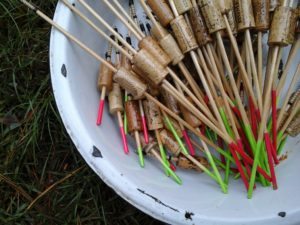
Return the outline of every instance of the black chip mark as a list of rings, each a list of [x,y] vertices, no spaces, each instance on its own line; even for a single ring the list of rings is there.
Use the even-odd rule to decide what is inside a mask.
[[[67,77],[67,71],[66,66],[64,63],[61,68],[61,74],[65,77]]]
[[[75,7],[77,5],[74,3],[71,4]]]
[[[160,204],[176,212],[178,212],[180,211],[164,203],[155,197],[151,195],[140,189],[137,189],[139,192],[151,198],[156,202],[159,204]]]
[[[286,216],[286,212],[279,212],[278,215],[279,216],[284,218]]]
[[[194,213],[186,211],[185,216],[186,220],[193,220],[192,217],[194,214]]]
[[[92,155],[95,157],[98,157],[103,158],[101,151],[95,146],[93,146],[93,151]]]

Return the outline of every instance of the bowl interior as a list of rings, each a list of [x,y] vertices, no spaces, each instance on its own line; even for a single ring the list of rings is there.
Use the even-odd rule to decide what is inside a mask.
[[[268,188],[257,187],[252,200],[248,200],[242,182],[231,180],[228,194],[222,194],[218,185],[205,175],[192,172],[178,171],[178,175],[183,179],[183,185],[179,186],[163,174],[162,167],[154,160],[146,158],[145,170],[139,167],[137,156],[134,152],[135,146],[131,143],[129,156],[123,153],[116,117],[109,115],[107,104],[104,112],[103,123],[101,127],[95,126],[100,95],[96,88],[99,62],[63,36],[53,28],[51,36],[51,71],[53,88],[58,107],[66,128],[81,154],[95,172],[122,197],[147,213],[161,220],[174,224],[251,224],[255,221],[260,224],[300,224],[300,181],[298,173],[300,169],[298,145],[300,138],[289,138],[285,150],[288,155],[288,159],[282,162],[276,169],[279,188],[276,192]],[[103,56],[107,48],[107,42],[79,18],[73,15],[63,4],[59,2],[55,16],[55,20],[100,55]],[[123,36],[128,34],[124,27],[100,1],[90,0],[86,1],[111,24],[118,27]],[[92,19],[98,26],[103,27],[91,15],[84,10],[78,2],[71,1],[78,8]],[[295,62],[290,73],[290,77],[294,73],[296,66]],[[145,19],[144,14],[139,11],[140,18]],[[285,212],[285,217],[280,216],[279,212]],[[284,51],[284,60],[287,56],[287,50]],[[128,1],[120,1],[127,6]],[[298,62],[300,58],[298,53],[296,62]]]

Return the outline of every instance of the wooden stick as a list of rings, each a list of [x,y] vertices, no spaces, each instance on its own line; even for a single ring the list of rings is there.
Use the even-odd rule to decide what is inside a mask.
[[[300,62],[299,62],[296,70],[289,87],[286,95],[284,100],[280,111],[278,116],[277,123],[277,129],[281,128],[278,126],[281,124],[283,117],[284,116],[286,107],[292,94],[292,90],[293,90],[296,83],[299,78],[300,72]]]
[[[279,82],[277,86],[277,92],[278,96],[280,96],[282,89],[285,83],[285,81],[286,79],[291,66],[295,58],[296,57],[300,47],[300,38],[298,37],[297,41],[293,43],[293,44],[289,53],[289,55],[283,71],[283,73]]]
[[[178,92],[177,96],[176,94],[173,95],[176,100],[180,102],[183,106],[190,110],[195,116],[208,126],[214,131],[221,137],[228,142],[228,140],[230,144],[232,140],[231,137],[226,133],[228,132],[225,133],[218,128],[212,121],[208,119],[199,111],[198,111],[192,103],[188,101],[184,101],[185,98],[177,91],[174,87],[164,80],[162,86],[162,87],[170,93],[173,93]]]
[[[262,108],[262,95],[259,83],[258,74],[256,65],[255,61],[253,48],[251,38],[249,29],[248,28],[245,32],[246,40],[246,49],[247,49],[250,56],[251,69],[253,74],[253,79],[256,90],[257,101],[258,103],[258,107],[260,110],[261,112]],[[254,102],[254,99],[253,100]]]
[[[210,59],[212,68],[212,72],[219,75],[217,76],[221,78],[221,82],[223,82],[223,86],[225,90],[226,90],[229,95],[230,99],[234,99],[234,96],[232,90],[229,86],[228,82],[226,78],[223,70],[221,69],[220,71],[218,64],[220,64],[219,60],[215,56],[215,51],[212,46],[211,43],[210,43],[203,47],[207,50],[202,52],[205,54],[208,53],[207,59]],[[220,84],[221,86],[221,83]]]
[[[249,121],[246,113],[241,99],[235,81],[231,68],[225,49],[220,32],[216,32],[216,36],[218,45],[226,68],[229,76],[231,85],[236,99],[239,110],[240,110],[243,122],[245,125],[249,125]]]
[[[256,98],[253,90],[247,75],[247,73],[241,57],[236,40],[232,32],[226,15],[223,15],[223,16],[225,23],[227,32],[231,43],[236,56],[237,61],[240,69],[244,84],[246,88],[249,97],[250,95],[253,100],[256,108],[257,108]],[[217,32],[217,34],[218,44],[220,41],[220,45],[221,44],[220,40],[222,40],[219,32]],[[227,64],[226,62],[223,63]],[[223,42],[222,43],[223,45]],[[227,55],[226,56],[227,58]],[[228,61],[228,58],[227,59]],[[230,66],[230,63],[229,64]]]
[[[230,121],[236,138],[239,139],[241,139],[240,138],[236,125],[232,111],[230,108],[229,104],[228,97],[225,92],[220,76],[218,75],[218,71],[215,65],[215,63],[212,63],[212,65],[213,73],[216,74],[216,80],[218,84],[221,95],[224,101],[225,109],[227,111],[229,118]],[[208,51],[207,54],[208,55],[211,57],[212,57],[212,52],[211,51],[209,46],[207,46]],[[200,57],[201,59],[201,52],[199,52]],[[202,50],[205,52],[205,49]],[[212,62],[214,59],[212,58]]]
[[[259,31],[258,33],[258,37],[257,42],[258,40],[257,59],[257,65],[258,69],[257,69],[259,85],[260,92],[262,95],[263,89],[263,55],[262,51],[263,45],[262,43],[263,33]]]
[[[129,52],[122,48],[121,49],[119,45],[116,41],[112,41],[111,37],[104,32],[98,27],[82,13],[75,7],[66,0],[61,0],[67,7],[77,15],[90,26],[95,30],[104,38],[117,49],[128,58],[131,59],[132,59],[132,55],[128,53]],[[121,44],[125,45],[127,49],[128,49],[132,52],[136,52],[134,48],[132,48],[126,41],[126,45],[123,43]],[[114,37],[118,38],[117,35],[119,35],[113,28],[109,28],[110,32],[114,35]],[[102,18],[96,18],[98,19],[102,21]]]

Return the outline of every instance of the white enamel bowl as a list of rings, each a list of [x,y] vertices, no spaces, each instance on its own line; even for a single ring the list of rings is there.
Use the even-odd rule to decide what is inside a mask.
[[[52,83],[57,105],[65,126],[76,147],[88,164],[101,178],[108,185],[127,201],[146,213],[158,219],[171,224],[183,224],[226,225],[241,224],[245,225],[260,224],[264,225],[271,224],[300,224],[300,154],[298,142],[300,138],[294,139],[290,138],[285,148],[288,153],[288,158],[275,169],[278,177],[279,190],[274,191],[270,188],[257,187],[252,200],[247,200],[245,190],[240,180],[236,181],[230,180],[229,194],[222,194],[217,184],[204,174],[200,175],[192,172],[178,171],[178,175],[183,179],[183,186],[178,185],[164,175],[161,166],[152,160],[146,158],[146,169],[140,169],[137,156],[133,151],[135,145],[131,145],[131,151],[129,156],[123,154],[122,146],[116,121],[108,112],[107,106],[104,113],[103,124],[100,128],[95,124],[99,99],[100,95],[96,88],[97,75],[99,62],[86,53],[56,30],[52,29],[50,53]],[[73,34],[97,52],[103,56],[108,44],[96,32],[74,15],[62,3],[58,3],[55,15],[55,20]],[[110,24],[122,27],[118,21],[100,1],[89,0],[88,3],[105,17]],[[80,7],[79,3],[75,2],[76,6],[90,17],[88,13]],[[101,154],[93,154],[96,148],[100,150]],[[291,71],[295,72],[296,62]]]

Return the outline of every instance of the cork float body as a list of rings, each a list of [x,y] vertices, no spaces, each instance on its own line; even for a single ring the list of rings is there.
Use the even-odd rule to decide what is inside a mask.
[[[150,7],[157,17],[159,21],[164,27],[169,25],[170,23],[174,18],[174,16],[166,0],[147,0],[147,3]]]
[[[112,90],[113,78],[113,71],[112,71],[104,64],[100,64],[98,80],[98,89],[100,90],[104,87],[106,87],[107,91],[111,91]],[[110,61],[109,63],[112,65],[112,64]]]
[[[131,133],[137,131],[142,131],[142,125],[140,112],[138,104],[138,102],[134,100],[130,100],[126,102],[125,103],[125,110],[127,118],[128,124],[128,131]]]
[[[111,114],[116,114],[118,112],[123,112],[124,110],[122,98],[122,95],[120,85],[117,83],[113,83],[113,87],[111,92],[110,92],[108,97],[109,103],[109,110]]]

